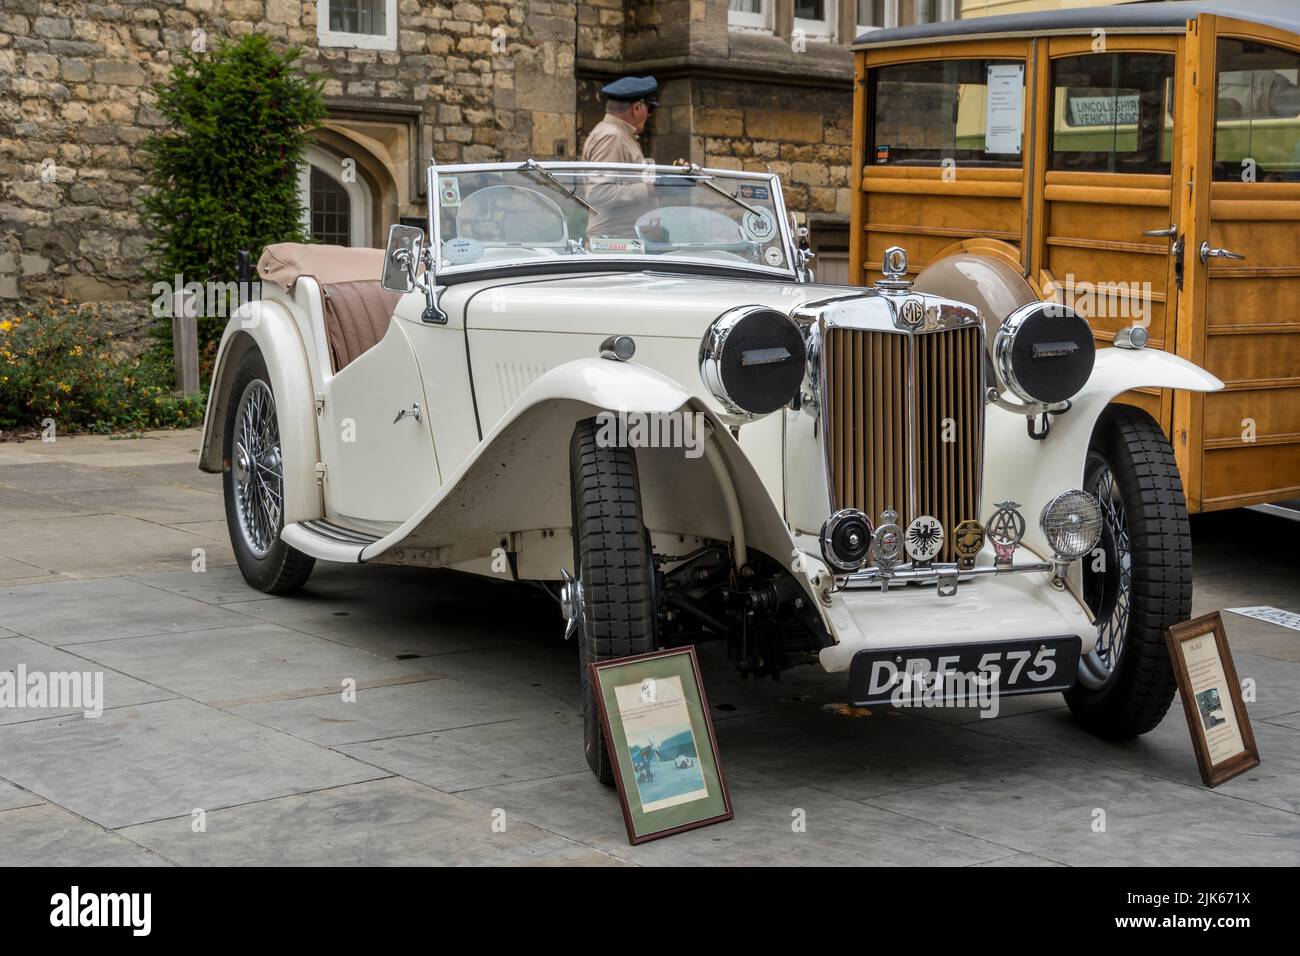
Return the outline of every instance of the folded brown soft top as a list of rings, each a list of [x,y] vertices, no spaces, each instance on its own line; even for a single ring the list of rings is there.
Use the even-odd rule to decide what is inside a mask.
[[[322,283],[336,283],[379,279],[383,268],[385,250],[366,247],[349,247],[330,245],[294,243],[276,243],[265,247],[258,263],[258,276],[262,282],[273,282],[283,287],[287,292],[291,291],[298,277],[305,275],[312,276]]]

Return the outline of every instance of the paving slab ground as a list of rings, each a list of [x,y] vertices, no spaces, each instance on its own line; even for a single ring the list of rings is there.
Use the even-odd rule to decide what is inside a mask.
[[[812,864],[1013,866],[1203,864],[1275,865],[1300,863],[1300,632],[1231,614],[1224,615],[1239,673],[1256,684],[1250,711],[1263,758],[1261,767],[1211,792],[1201,785],[1179,704],[1153,733],[1121,745],[1097,740],[1075,727],[1059,695],[1007,700],[996,720],[956,709],[845,717],[822,709],[838,699],[843,679],[803,668],[780,682],[742,682],[712,649],[701,655],[736,812],[735,821],[637,847],[628,846],[615,793],[592,780],[582,757],[576,650],[561,640],[557,610],[534,590],[421,569],[319,565],[300,595],[271,599],[242,583],[226,538],[220,479],[196,470],[196,430],[125,438],[82,437],[0,446],[0,670],[76,671],[102,674],[104,714],[10,708],[0,711],[0,865],[403,864],[606,865],[637,864]],[[1300,613],[1300,560],[1290,543],[1299,526],[1249,512],[1195,518],[1196,612],[1265,604]]]

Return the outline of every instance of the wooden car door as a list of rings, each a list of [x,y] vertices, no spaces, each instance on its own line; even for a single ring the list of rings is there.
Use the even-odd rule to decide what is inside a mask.
[[[1176,117],[1183,111],[1176,81],[1184,54],[1182,37],[1174,35],[1106,36],[1054,37],[1040,44],[1036,81],[1035,170],[1031,247],[1034,273],[1044,297],[1062,300],[1090,320],[1099,347],[1110,345],[1117,330],[1137,323],[1148,327],[1150,347],[1173,351],[1179,289],[1179,208],[1183,198],[1173,170],[1181,143]],[[1137,389],[1117,399],[1146,409],[1168,432],[1171,426],[1172,395],[1157,389]]]
[[[1300,298],[1300,37],[1280,30],[1222,17],[1203,16],[1189,29],[1187,93],[1195,111],[1182,179],[1193,184],[1182,217],[1187,224],[1185,289],[1178,322],[1178,352],[1224,380],[1225,390],[1208,394],[1178,393],[1175,402],[1175,446],[1193,510],[1212,510],[1300,497],[1300,315],[1294,305]]]

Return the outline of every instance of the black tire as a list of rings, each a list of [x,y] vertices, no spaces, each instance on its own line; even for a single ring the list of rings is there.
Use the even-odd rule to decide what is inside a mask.
[[[1081,663],[1079,681],[1064,697],[1079,724],[1106,739],[1123,740],[1154,730],[1168,711],[1177,687],[1165,642],[1165,629],[1190,617],[1192,592],[1192,545],[1186,502],[1172,448],[1154,418],[1135,406],[1111,405],[1095,428],[1085,468],[1084,488],[1100,498],[1105,522],[1100,545],[1105,561],[1102,571],[1094,570],[1092,556],[1083,558],[1084,597],[1098,618],[1099,647]],[[1103,655],[1101,649],[1109,641],[1112,653]],[[1127,598],[1127,622],[1122,626]]]
[[[282,477],[283,465],[278,459],[279,436],[274,414],[274,396],[264,359],[256,348],[252,348],[242,358],[236,372],[226,410],[223,484],[228,531],[237,563],[244,578],[249,585],[267,594],[286,594],[297,590],[305,584],[314,566],[315,559],[293,548],[278,537],[283,525],[283,509],[273,523],[273,533],[266,549],[258,549],[252,544],[241,520],[238,496],[239,465],[235,449],[237,422],[242,398],[251,386],[264,388],[270,397],[277,463]],[[280,480],[280,494],[282,499],[284,482]]]
[[[656,648],[656,623],[653,564],[643,519],[635,454],[631,448],[598,446],[595,419],[578,422],[571,439],[570,468],[575,574],[582,587],[583,611],[579,633],[580,677],[584,719],[584,751],[591,770],[603,784],[614,785],[614,776],[588,671],[588,663],[650,652]]]

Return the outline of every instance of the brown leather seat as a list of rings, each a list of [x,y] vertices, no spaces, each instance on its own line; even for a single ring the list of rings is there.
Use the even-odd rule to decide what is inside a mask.
[[[335,283],[322,283],[324,319],[333,368],[336,373],[380,341],[385,335],[401,293],[384,290],[377,279]]]

